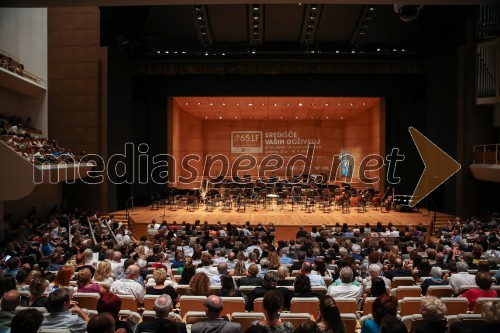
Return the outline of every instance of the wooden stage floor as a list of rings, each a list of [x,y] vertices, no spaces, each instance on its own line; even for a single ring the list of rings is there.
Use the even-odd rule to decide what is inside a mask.
[[[350,226],[367,224],[369,222],[372,226],[379,222],[386,226],[391,221],[396,227],[415,226],[422,222],[426,227],[430,227],[432,216],[425,209],[418,212],[398,212],[393,210],[383,213],[379,210],[367,209],[366,213],[357,212],[354,208],[350,208],[350,213],[344,213],[336,210],[326,213],[317,208],[314,212],[308,213],[303,210],[295,208],[292,213],[290,204],[282,210],[268,210],[261,208],[257,211],[247,208],[246,212],[237,212],[235,208],[228,212],[222,211],[222,207],[216,207],[214,211],[208,213],[203,206],[191,213],[184,208],[175,211],[161,208],[152,210],[151,206],[143,207],[135,207],[130,214],[132,225],[132,230],[137,239],[146,234],[146,225],[154,219],[160,224],[164,219],[170,224],[175,220],[179,226],[184,221],[193,224],[195,220],[206,221],[210,224],[216,224],[219,220],[224,224],[229,223],[241,225],[248,221],[254,226],[260,221],[266,225],[271,222],[276,226],[278,239],[291,239],[302,224],[308,231],[313,226],[319,226],[323,224],[331,227],[338,223],[346,223]],[[119,211],[112,213],[118,217],[125,215],[125,211]]]

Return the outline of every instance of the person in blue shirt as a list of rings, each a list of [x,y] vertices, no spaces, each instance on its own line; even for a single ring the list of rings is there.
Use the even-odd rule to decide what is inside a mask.
[[[288,256],[286,249],[281,249],[280,252],[280,256],[279,260],[281,264],[288,264],[292,265],[293,263],[293,259]]]

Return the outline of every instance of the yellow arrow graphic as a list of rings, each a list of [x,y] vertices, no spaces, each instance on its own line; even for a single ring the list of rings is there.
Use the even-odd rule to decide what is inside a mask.
[[[420,178],[416,188],[410,201],[410,206],[413,207],[439,186],[461,169],[461,165],[421,133],[413,127],[409,127],[409,131],[425,166],[424,170]]]

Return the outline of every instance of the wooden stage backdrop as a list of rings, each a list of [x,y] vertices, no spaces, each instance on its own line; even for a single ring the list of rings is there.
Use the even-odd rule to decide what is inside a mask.
[[[153,209],[149,207],[135,207],[130,214],[132,231],[137,239],[147,234],[147,224],[154,219],[159,223],[164,220],[171,224],[175,220],[179,226],[184,221],[194,224],[194,221],[199,220],[203,223],[207,220],[209,224],[216,224],[219,220],[224,224],[229,223],[241,225],[248,221],[254,226],[261,222],[265,225],[272,221],[277,230],[277,239],[294,239],[299,226],[304,226],[308,231],[313,226],[319,226],[323,224],[331,227],[338,223],[346,223],[351,226],[369,223],[373,226],[380,222],[385,225],[391,222],[400,229],[409,226],[415,226],[422,222],[429,229],[434,214],[422,209],[418,212],[399,212],[392,210],[387,213],[370,209],[362,213],[351,208],[350,213],[344,213],[336,210],[326,213],[318,209],[311,213],[298,209],[291,211],[291,206],[287,206],[282,210],[269,211],[262,208],[255,212],[252,208],[247,208],[246,212],[237,212],[235,208],[228,212],[224,212],[221,207],[217,207],[211,212],[206,212],[203,205],[192,213],[183,208],[173,211],[166,208]],[[112,213],[119,220],[124,218],[125,210]],[[454,217],[439,213],[440,220]]]

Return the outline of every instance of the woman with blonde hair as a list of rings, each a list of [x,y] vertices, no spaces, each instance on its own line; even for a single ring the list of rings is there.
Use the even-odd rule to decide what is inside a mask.
[[[88,293],[98,293],[101,295],[106,292],[105,288],[99,284],[92,281],[92,276],[90,270],[87,268],[83,268],[78,272],[77,279],[77,288],[78,286],[77,292]]]
[[[188,289],[186,293],[190,295],[199,296],[207,296],[207,298],[210,294],[210,280],[208,276],[206,274],[202,273],[196,273],[191,280],[189,284],[190,288],[191,289]]]
[[[113,273],[112,272],[111,267],[111,263],[108,261],[102,261],[98,263],[97,268],[94,275],[94,281],[100,283],[109,287],[114,281]]]
[[[234,276],[247,276],[248,274],[246,268],[245,262],[239,259],[235,265],[235,266],[231,275]]]
[[[171,285],[164,285],[167,278],[167,272],[162,268],[158,268],[153,273],[153,278],[155,282],[155,286],[150,286],[146,288],[146,294],[155,295],[160,295],[167,294],[172,298],[174,308],[176,303],[180,298],[180,296]]]
[[[276,270],[278,269],[280,265],[279,256],[277,252],[274,251],[269,253],[268,258],[269,266],[269,270]]]

